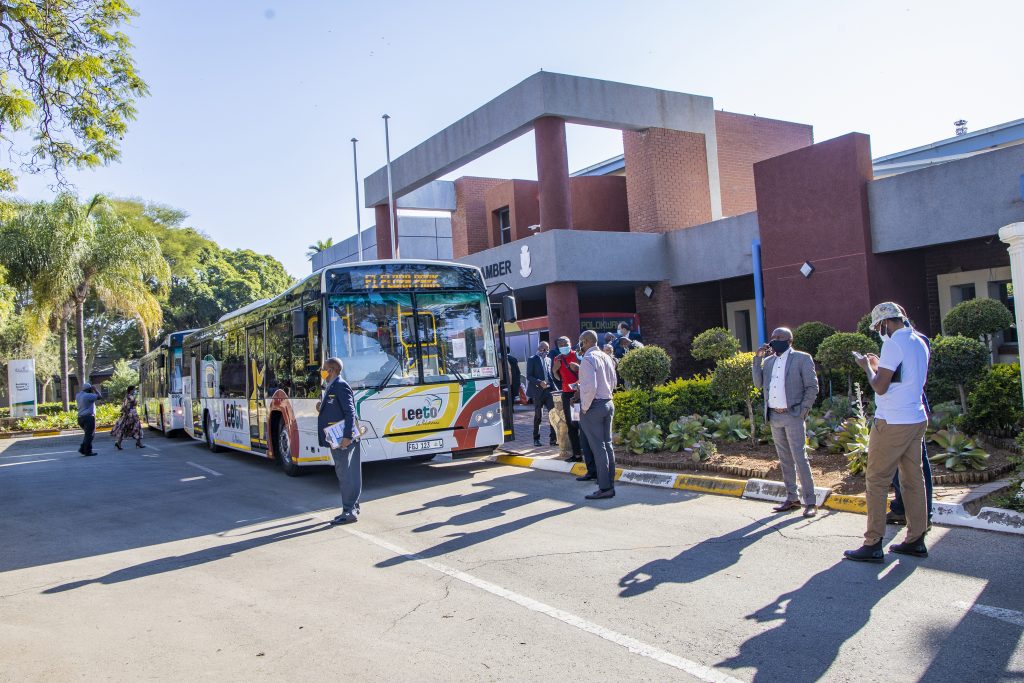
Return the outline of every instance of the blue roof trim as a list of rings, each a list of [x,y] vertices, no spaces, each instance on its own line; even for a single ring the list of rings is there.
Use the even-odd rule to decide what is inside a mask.
[[[599,176],[606,175],[624,169],[625,166],[624,155],[619,155],[609,159],[577,171],[570,174],[571,177],[588,176]]]
[[[1024,119],[1018,119],[963,135],[945,139],[926,145],[879,157],[872,161],[875,166],[884,165],[897,161],[904,162],[978,152],[996,146],[1019,140],[1024,138]]]

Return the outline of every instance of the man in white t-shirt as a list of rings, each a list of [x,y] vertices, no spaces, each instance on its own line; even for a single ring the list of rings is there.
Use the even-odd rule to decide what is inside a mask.
[[[892,552],[920,557],[928,556],[924,538],[927,527],[927,508],[924,478],[921,461],[921,441],[926,432],[927,416],[922,399],[923,387],[927,379],[930,351],[923,339],[904,324],[904,317],[897,303],[888,302],[876,305],[871,314],[871,328],[879,333],[883,341],[881,356],[855,354],[857,362],[866,372],[870,384],[876,395],[876,410],[870,436],[866,481],[867,489],[867,528],[864,545],[858,549],[845,552],[845,558],[857,561],[883,562],[882,542],[884,537],[887,494],[894,475],[898,468],[907,517],[907,535],[904,542],[890,546]]]

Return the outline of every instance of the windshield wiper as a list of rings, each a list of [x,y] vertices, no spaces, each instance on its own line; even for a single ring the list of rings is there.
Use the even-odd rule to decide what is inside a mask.
[[[385,376],[380,384],[375,388],[379,391],[383,389],[387,386],[389,382],[395,374],[401,363],[399,360],[395,359],[395,363],[389,371]]]
[[[467,379],[449,362],[449,358],[446,353],[442,341],[442,343],[437,344],[439,355],[445,364],[446,370],[450,370],[450,374],[453,374],[457,379],[460,385],[465,385]]]

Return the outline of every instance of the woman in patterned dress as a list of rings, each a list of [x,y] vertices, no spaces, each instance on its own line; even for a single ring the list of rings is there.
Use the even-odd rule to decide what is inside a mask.
[[[122,451],[121,441],[126,437],[135,439],[137,448],[143,448],[141,424],[137,412],[137,387],[130,387],[125,396],[121,409],[121,413],[112,430],[111,434],[115,441],[115,446]]]

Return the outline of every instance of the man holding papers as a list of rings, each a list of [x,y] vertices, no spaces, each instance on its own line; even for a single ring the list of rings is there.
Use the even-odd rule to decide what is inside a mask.
[[[360,512],[359,499],[361,493],[361,459],[359,439],[356,430],[356,417],[353,390],[341,376],[343,365],[340,359],[333,357],[325,361],[320,371],[325,387],[324,395],[318,407],[318,432],[320,445],[331,449],[342,497],[342,512],[331,521],[331,525],[357,523]]]

